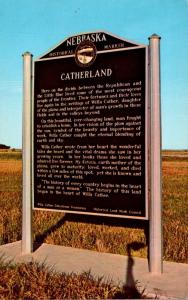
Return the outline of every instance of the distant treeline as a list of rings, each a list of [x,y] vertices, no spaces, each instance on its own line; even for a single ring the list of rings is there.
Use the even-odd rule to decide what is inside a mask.
[[[0,144],[0,149],[10,149],[12,147],[2,144]]]

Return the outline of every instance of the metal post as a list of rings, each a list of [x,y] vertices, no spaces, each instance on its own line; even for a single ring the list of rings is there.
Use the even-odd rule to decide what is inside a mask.
[[[160,101],[161,103],[160,90],[160,37],[154,33],[149,39],[150,41],[149,47],[150,53],[150,86],[151,108],[151,192],[150,215],[150,227],[149,260],[149,264],[150,272],[159,274],[162,273],[162,215],[162,202],[161,204],[162,196],[162,184],[161,175],[162,171],[161,164],[161,108]]]
[[[23,159],[22,157],[23,175],[23,189],[22,218],[22,254],[30,253],[33,251],[32,228],[32,170],[32,166],[31,162],[32,156],[32,141],[31,143],[32,131],[32,87],[32,54],[27,52],[23,54],[23,77],[24,75],[23,82],[23,124],[22,135],[23,133],[22,140],[22,151]]]

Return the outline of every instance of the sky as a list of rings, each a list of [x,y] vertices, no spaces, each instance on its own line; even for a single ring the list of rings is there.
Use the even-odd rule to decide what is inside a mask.
[[[22,54],[27,51],[33,54],[34,59],[46,52],[66,38],[85,32],[106,31],[125,39],[134,41],[141,44],[149,44],[148,37],[155,33],[161,36],[161,100],[162,122],[162,149],[188,149],[188,26],[188,0],[97,0],[93,1],[81,0],[0,0],[0,144],[5,144],[15,148],[22,148],[22,110],[23,94],[22,90],[23,80],[23,61]]]

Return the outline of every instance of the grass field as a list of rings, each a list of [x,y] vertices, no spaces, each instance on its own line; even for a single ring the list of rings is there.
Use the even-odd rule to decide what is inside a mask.
[[[37,244],[43,242],[99,251],[127,255],[127,245],[136,241],[142,246],[137,249],[132,249],[132,256],[147,257],[147,239],[148,223],[145,221],[133,221],[124,220],[119,226],[115,226],[115,220],[110,223],[111,221],[98,218],[96,223],[91,217],[84,217],[73,215],[64,215],[60,212],[34,211],[33,221],[34,227],[34,239]],[[188,211],[188,151],[182,153],[169,151],[164,153],[162,168],[163,168],[163,211],[164,259],[177,262],[188,263],[188,217],[187,219]],[[21,216],[22,180],[21,176],[22,172],[21,153],[17,152],[8,153],[0,152],[0,207],[1,211],[0,220],[0,244],[8,243],[21,239]]]
[[[28,299],[32,300],[45,299],[84,299],[82,300],[91,299],[147,299],[147,292],[142,288],[137,285],[133,288],[127,286],[121,287],[113,284],[110,280],[105,282],[100,278],[94,278],[88,271],[79,275],[73,274],[57,273],[49,269],[44,265],[39,264],[32,262],[31,263],[14,265],[6,264],[0,261],[0,299]]]

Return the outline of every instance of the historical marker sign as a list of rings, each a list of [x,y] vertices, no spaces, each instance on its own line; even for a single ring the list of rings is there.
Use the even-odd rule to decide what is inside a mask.
[[[34,209],[48,209],[79,213],[148,219],[147,188],[147,77],[147,46],[137,44],[115,37],[104,32],[96,32],[76,36],[68,38],[59,45],[35,61],[34,76]]]

